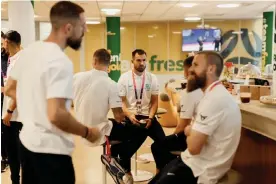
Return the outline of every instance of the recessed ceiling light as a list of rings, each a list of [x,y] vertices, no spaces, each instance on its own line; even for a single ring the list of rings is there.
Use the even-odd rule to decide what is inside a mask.
[[[198,21],[202,19],[199,17],[185,17],[184,20],[191,21]]]
[[[160,27],[157,26],[153,26],[153,29],[158,29]]]
[[[108,15],[114,15],[118,13],[119,11],[120,13],[120,9],[102,9],[100,10]]]
[[[198,4],[194,3],[182,3],[178,5],[185,8],[190,8],[195,6]]]
[[[218,4],[217,7],[220,8],[235,8],[240,6],[240,4]]]
[[[126,28],[124,27],[120,27],[120,30],[124,30]]]
[[[100,24],[100,21],[86,21],[86,24]]]
[[[181,32],[179,31],[174,31],[171,33],[176,34],[181,34]]]
[[[152,35],[148,35],[148,38],[153,38],[155,36]]]
[[[242,31],[233,31],[232,34],[242,34],[244,32]]]

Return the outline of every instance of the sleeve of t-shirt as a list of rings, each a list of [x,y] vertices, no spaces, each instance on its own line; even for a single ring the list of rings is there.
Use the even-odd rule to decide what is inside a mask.
[[[121,96],[127,96],[127,84],[124,75],[122,75],[119,80],[118,83],[119,96],[123,97]]]
[[[46,70],[46,92],[47,99],[56,98],[61,98],[72,99],[73,97],[73,68],[72,63],[68,62],[69,63],[59,63],[56,61],[50,63],[48,68]]]
[[[156,76],[154,75],[152,75],[152,90],[151,94],[154,95],[158,95],[159,93],[159,84]]]
[[[217,128],[221,122],[224,114],[224,110],[216,105],[215,106],[214,102],[208,101],[207,103],[201,104],[201,106],[198,110],[197,116],[192,128],[193,129],[204,134],[211,136],[213,133]]]
[[[185,91],[186,92],[182,93],[180,104],[180,118],[183,119],[192,119],[193,116],[195,111],[196,104],[196,100],[194,96],[193,97],[192,92],[188,93]]]
[[[119,97],[119,93],[118,84],[114,82],[114,83],[111,84],[109,90],[109,102],[110,108],[122,107],[122,101],[120,95]]]
[[[10,74],[9,78],[10,77],[14,80],[18,80],[20,78],[20,74],[22,70],[21,71],[22,66],[21,68],[22,60],[22,59],[23,58],[19,57],[13,67],[11,71],[10,70]]]

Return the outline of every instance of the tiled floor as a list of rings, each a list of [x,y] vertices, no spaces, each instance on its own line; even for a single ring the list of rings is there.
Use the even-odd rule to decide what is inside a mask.
[[[102,147],[97,147],[91,148],[84,145],[80,139],[81,138],[76,138],[75,140],[76,146],[75,150],[73,154],[73,161],[75,168],[76,180],[76,184],[102,184],[102,165],[100,160],[100,156],[102,152]],[[139,148],[138,155],[139,155],[143,153],[150,153],[150,149],[149,145],[153,142],[152,141],[149,137],[140,149]],[[138,163],[138,169],[143,170],[145,170],[154,173],[155,171],[155,164],[153,163],[144,164]],[[10,177],[10,173],[11,172],[7,171],[6,172],[1,174],[1,178],[2,184],[11,184]],[[112,184],[114,183],[108,174],[107,182],[108,184]],[[171,133],[173,129],[165,129],[166,134]],[[146,182],[139,182],[142,184],[148,183]]]

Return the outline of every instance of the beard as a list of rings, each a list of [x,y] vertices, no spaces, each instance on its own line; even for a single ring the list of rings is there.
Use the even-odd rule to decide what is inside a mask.
[[[146,67],[146,66],[142,67],[135,67],[135,70],[142,73],[143,71],[144,73],[144,71]]]
[[[187,88],[187,92],[191,92],[199,88],[204,88],[206,84],[207,79],[206,72],[207,71],[203,71],[201,74],[197,75],[196,73],[192,72],[191,71],[189,78],[188,76]]]
[[[69,38],[67,39],[66,44],[70,47],[75,50],[79,50],[79,48],[81,47],[82,39],[83,35],[84,37],[84,33],[79,39],[75,39]]]

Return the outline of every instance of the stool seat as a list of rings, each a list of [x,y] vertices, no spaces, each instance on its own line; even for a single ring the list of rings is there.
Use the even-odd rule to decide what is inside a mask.
[[[181,155],[181,151],[171,151],[170,153],[174,155],[179,156]]]
[[[109,142],[111,146],[114,145],[122,143],[123,142],[116,140],[111,141]],[[102,145],[105,146],[106,146],[106,142]]]
[[[217,184],[237,184],[241,183],[242,178],[241,174],[240,174],[236,171],[232,169],[230,170],[221,178]]]

